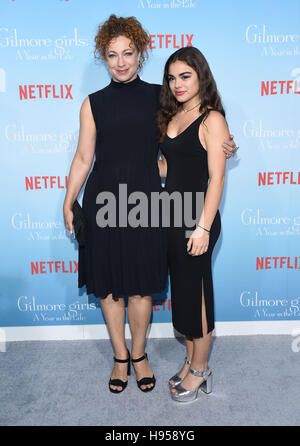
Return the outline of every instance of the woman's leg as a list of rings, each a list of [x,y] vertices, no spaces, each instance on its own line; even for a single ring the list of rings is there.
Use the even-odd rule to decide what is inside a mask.
[[[142,296],[136,295],[134,296],[130,296],[128,300],[128,318],[132,339],[131,358],[136,359],[143,356],[145,351],[145,345],[146,335],[149,324],[152,311],[152,296]],[[142,361],[134,364],[134,368],[136,373],[136,377],[138,381],[145,377],[153,377],[153,372],[147,360]],[[141,386],[141,389],[149,388],[153,387],[153,384]]]
[[[202,372],[207,368],[209,351],[210,349],[212,332],[207,333],[207,323],[205,303],[204,297],[204,293],[203,280],[202,282],[202,325],[203,337],[193,339],[193,353],[191,361],[191,369]],[[188,373],[181,383],[182,387],[186,389],[186,390],[195,391],[203,381],[203,378]],[[172,389],[171,392],[176,394],[177,393],[176,389]]]
[[[118,301],[112,299],[112,294],[110,294],[105,298],[101,300],[101,304],[104,315],[114,350],[114,356],[118,359],[128,359],[128,353],[125,338],[125,307],[124,298],[120,298]],[[127,381],[127,363],[119,363],[115,362],[113,370],[111,375],[111,379],[120,379],[125,382]],[[115,386],[111,385],[111,389],[120,391],[123,389],[119,386]]]
[[[193,339],[192,339],[188,337],[185,338],[186,348],[186,356],[187,360],[191,361],[192,360],[193,352]],[[190,367],[191,366],[185,363],[182,368],[177,374],[179,377],[183,379],[187,374],[189,370]],[[174,385],[174,383],[171,379],[169,384]]]
[[[211,340],[211,332],[202,338],[198,338],[193,340],[194,349],[192,358],[191,369],[202,372],[206,369],[207,365],[207,361]],[[195,376],[190,373],[188,373],[181,383],[182,387],[186,390],[195,391],[203,381],[203,378]],[[177,393],[176,389],[172,389],[171,392],[176,394]]]

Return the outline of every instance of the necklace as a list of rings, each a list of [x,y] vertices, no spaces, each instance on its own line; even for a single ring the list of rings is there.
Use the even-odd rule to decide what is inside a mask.
[[[190,111],[194,109],[199,106],[200,106],[201,102],[200,103],[196,105],[190,109],[184,109],[183,107],[183,110],[185,113]]]
[[[192,110],[201,105],[201,101],[200,103],[196,105],[190,109],[184,109],[183,107],[183,111],[186,113]],[[178,116],[176,112],[175,119],[177,122],[178,120]]]

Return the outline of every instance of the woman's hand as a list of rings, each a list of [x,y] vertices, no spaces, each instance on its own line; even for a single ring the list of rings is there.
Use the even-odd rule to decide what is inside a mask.
[[[63,208],[64,220],[66,229],[72,234],[74,233],[73,217],[73,213],[71,208],[64,206]]]
[[[234,137],[233,135],[229,135],[229,141],[225,141],[223,145],[223,150],[226,156],[226,159],[230,158],[230,157],[235,155],[235,154],[238,149],[234,141]]]
[[[208,250],[209,242],[209,233],[201,228],[197,227],[192,234],[187,244],[187,250],[189,254],[190,255],[194,256],[198,256],[203,254]]]

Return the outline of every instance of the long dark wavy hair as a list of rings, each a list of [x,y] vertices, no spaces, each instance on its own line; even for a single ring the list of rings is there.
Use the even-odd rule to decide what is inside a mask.
[[[171,55],[166,62],[164,70],[163,83],[160,95],[160,109],[157,115],[157,119],[159,134],[159,143],[163,140],[165,136],[168,124],[172,118],[177,112],[181,105],[181,103],[175,98],[170,89],[168,76],[169,74],[169,68],[171,64],[177,61],[182,61],[195,70],[198,76],[200,86],[199,89],[199,94],[201,102],[199,110],[202,113],[206,112],[211,107],[217,110],[225,117],[225,113],[215,81],[207,61],[202,53],[196,47],[185,47],[178,50]],[[203,122],[204,122],[207,116],[205,116]]]

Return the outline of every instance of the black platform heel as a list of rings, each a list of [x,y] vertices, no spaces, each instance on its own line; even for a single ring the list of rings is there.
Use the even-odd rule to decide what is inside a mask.
[[[110,379],[109,384],[109,390],[113,393],[120,393],[127,387],[128,381],[125,382],[119,379]],[[128,359],[124,360],[121,360],[114,357],[114,361],[120,363],[128,363],[127,372],[127,376],[130,376],[131,372],[130,365],[130,354],[128,350]],[[122,387],[122,390],[119,390],[113,389],[110,387],[111,385],[115,386]]]
[[[137,384],[141,391],[146,392],[152,391],[155,387],[156,379],[154,375],[150,378],[151,377],[145,377],[139,380],[139,382],[137,379]],[[131,361],[133,364],[141,361],[145,359],[149,360],[146,352],[142,357],[135,359],[131,359]],[[152,384],[154,385],[150,388],[148,388],[142,389],[141,386],[146,385],[150,385],[148,384]]]

